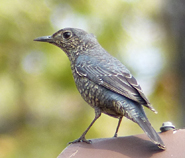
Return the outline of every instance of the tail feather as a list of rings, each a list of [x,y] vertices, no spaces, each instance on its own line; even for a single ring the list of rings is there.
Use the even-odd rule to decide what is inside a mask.
[[[151,140],[153,142],[158,145],[158,147],[164,150],[165,148],[165,146],[163,142],[158,134],[155,130],[151,125],[147,117],[141,104],[126,98],[124,98],[124,100],[121,105],[123,108],[125,112],[124,115],[126,117],[139,125]],[[153,109],[152,106],[151,109]],[[155,111],[154,109],[153,111]],[[123,99],[123,96],[122,97]]]
[[[147,135],[152,141],[153,142],[158,145],[159,148],[164,149],[165,149],[165,146],[163,142],[158,134],[155,130],[151,125],[147,118],[141,117],[137,117],[134,121],[140,126]]]

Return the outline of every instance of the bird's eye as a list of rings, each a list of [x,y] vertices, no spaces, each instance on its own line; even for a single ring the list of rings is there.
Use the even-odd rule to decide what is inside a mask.
[[[71,36],[71,32],[64,32],[63,35],[64,38],[67,39]]]

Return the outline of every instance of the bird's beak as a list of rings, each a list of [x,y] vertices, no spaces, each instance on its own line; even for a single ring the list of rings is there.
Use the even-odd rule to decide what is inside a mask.
[[[53,39],[52,36],[41,36],[43,37],[39,37],[35,39],[33,40],[35,41],[46,42],[53,43]]]

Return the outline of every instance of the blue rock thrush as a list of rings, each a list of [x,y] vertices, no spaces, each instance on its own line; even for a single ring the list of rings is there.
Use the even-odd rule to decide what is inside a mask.
[[[104,113],[115,118],[119,119],[118,123],[114,137],[117,137],[117,133],[121,122],[123,117],[124,116],[138,124],[153,142],[158,145],[158,148],[165,149],[165,146],[158,134],[151,125],[144,112],[142,105],[148,108],[154,112],[156,112],[144,94],[140,86],[136,80],[132,75],[128,69],[118,60],[110,55],[106,50],[102,48],[93,34],[90,34],[80,29],[74,28],[65,28],[58,31],[51,36],[46,36],[40,37],[35,39],[35,41],[47,42],[56,45],[64,51],[68,57],[71,63],[71,67],[74,79],[78,90],[83,98],[95,111],[95,117],[89,126],[81,136],[81,137],[74,141],[69,143],[83,142],[90,143],[92,142],[84,137],[90,128],[94,123],[101,115],[101,113]]]

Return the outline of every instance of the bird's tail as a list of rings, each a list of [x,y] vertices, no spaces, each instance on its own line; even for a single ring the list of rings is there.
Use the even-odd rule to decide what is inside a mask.
[[[165,146],[163,142],[158,134],[155,130],[151,125],[149,121],[146,117],[138,117],[134,119],[134,123],[135,121],[143,130],[152,141],[153,142],[158,145],[158,147],[164,150],[165,148]]]
[[[121,102],[118,103],[121,103],[121,107],[123,107],[124,115],[126,117],[139,125],[151,140],[153,142],[158,145],[158,147],[164,150],[165,148],[165,146],[163,142],[158,134],[155,130],[151,125],[147,117],[141,104],[126,98],[124,98],[125,99]],[[123,98],[123,96],[121,97]]]

